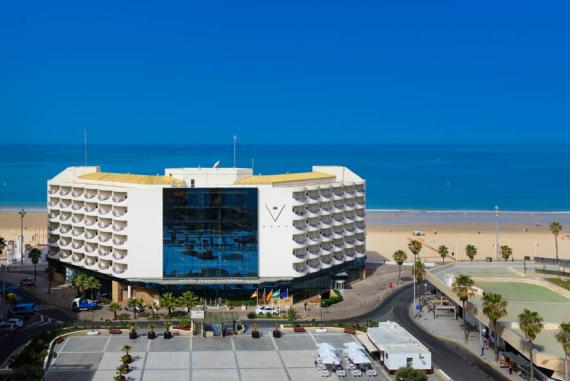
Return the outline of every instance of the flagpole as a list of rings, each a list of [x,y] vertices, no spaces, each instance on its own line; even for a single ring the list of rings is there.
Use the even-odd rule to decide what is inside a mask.
[[[259,290],[257,287],[256,292],[256,305],[259,305],[259,294],[258,296],[259,292]]]

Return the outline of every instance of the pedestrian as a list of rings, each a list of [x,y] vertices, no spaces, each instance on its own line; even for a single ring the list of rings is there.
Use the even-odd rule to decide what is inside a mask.
[[[305,302],[304,305],[304,309],[306,312],[307,308],[307,302]]]
[[[513,365],[511,360],[510,359],[508,360],[509,374],[512,374],[513,372]]]

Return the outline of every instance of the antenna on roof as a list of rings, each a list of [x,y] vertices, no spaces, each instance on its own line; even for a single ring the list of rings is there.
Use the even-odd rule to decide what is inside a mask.
[[[213,168],[217,168],[216,169],[220,167],[220,160],[219,160],[215,162],[213,166]]]
[[[84,165],[87,166],[87,135],[86,128],[84,128]]]

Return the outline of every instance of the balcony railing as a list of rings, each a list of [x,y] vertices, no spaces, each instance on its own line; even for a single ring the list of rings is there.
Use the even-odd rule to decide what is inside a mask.
[[[110,268],[110,263],[102,261],[99,261],[99,266],[98,264],[99,269],[104,270],[106,270]]]
[[[115,266],[117,265],[113,266],[113,272],[117,274],[121,274],[125,272],[126,271],[126,267],[120,266]]]

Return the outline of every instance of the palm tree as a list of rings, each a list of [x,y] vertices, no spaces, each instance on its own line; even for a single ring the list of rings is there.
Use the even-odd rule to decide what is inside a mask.
[[[51,266],[47,266],[45,270],[44,270],[48,277],[48,294],[52,293],[51,292],[51,288],[54,275],[56,273],[56,269],[55,268]]]
[[[191,309],[191,308],[198,303],[199,299],[192,291],[185,291],[179,298],[178,300],[180,305],[185,306],[187,309],[189,313]]]
[[[94,299],[94,291],[99,289],[101,288],[101,284],[99,280],[93,276],[88,276],[85,281],[84,285],[85,289],[90,291],[90,295],[92,300]]]
[[[460,274],[456,276],[456,277],[452,285],[452,291],[458,296],[462,303],[462,314],[464,330],[465,338],[466,343],[468,339],[468,334],[467,325],[465,319],[465,309],[466,303],[471,297],[475,295],[474,282],[470,276],[464,274]]]
[[[109,305],[109,309],[114,313],[114,320],[118,319],[117,318],[117,312],[121,307],[118,303],[114,302]]]
[[[5,237],[4,239],[1,235],[0,238],[0,253],[1,255],[4,251],[7,245],[6,242]]]
[[[511,248],[507,245],[502,245],[504,246],[500,246],[500,250],[502,258],[506,261],[508,261],[508,260],[513,254],[512,248]]]
[[[477,248],[473,245],[470,244],[466,246],[465,251],[466,249],[466,254],[470,260],[472,262],[477,253]]]
[[[565,355],[565,380],[567,381],[569,380],[568,367],[568,358],[570,355],[570,321],[568,322],[564,322],[560,323],[560,327],[558,332],[556,336],[557,341],[561,344]]]
[[[425,274],[425,265],[419,260],[415,262],[415,263],[413,271],[413,274],[415,278],[418,283],[422,281]]]
[[[422,248],[422,243],[416,240],[411,240],[408,245],[408,248],[410,251],[414,256],[414,267],[417,261],[417,257],[419,254]],[[415,276],[414,279],[414,286],[413,284],[414,292],[414,305],[416,305],[416,296],[415,298],[416,293]]]
[[[443,261],[443,264],[445,264],[445,258],[448,256],[449,252],[448,247],[444,245],[440,245],[438,249],[438,252],[441,257]]]
[[[160,296],[160,306],[168,309],[169,318],[170,317],[172,317],[172,309],[177,306],[177,301],[175,297],[174,297],[172,293],[166,293]]]
[[[41,258],[42,254],[40,249],[34,247],[29,251],[28,256],[31,260],[34,266],[34,282],[36,282],[37,278],[37,274],[36,267],[38,263]]]
[[[143,304],[142,300],[136,298],[132,298],[127,302],[128,307],[132,308],[135,321],[137,318],[137,308],[142,306]]]
[[[499,361],[499,352],[497,343],[499,335],[497,328],[497,321],[502,318],[506,316],[508,312],[507,309],[508,303],[500,294],[496,293],[485,293],[483,297],[483,312],[492,323],[493,332],[495,333],[495,348],[496,360]]]
[[[76,275],[74,279],[73,280],[73,284],[76,288],[78,297],[80,295],[85,296],[87,280],[88,276],[85,274],[81,273],[81,274]]]
[[[525,308],[523,312],[518,316],[519,324],[520,329],[524,334],[529,344],[530,379],[530,380],[534,380],[533,352],[533,342],[538,334],[541,332],[544,327],[543,319],[537,312],[529,310]]]
[[[290,322],[294,323],[298,318],[298,316],[297,312],[294,308],[290,307],[287,312],[287,318]]]
[[[150,310],[153,318],[155,317],[155,313],[159,308],[157,304],[153,302],[147,305],[146,304],[146,308]]]
[[[401,274],[401,269],[403,264],[407,259],[407,254],[402,250],[396,250],[398,251],[394,252],[393,257],[394,260],[397,264],[399,266],[398,271],[397,285],[399,285],[400,278]]]
[[[554,235],[555,241],[555,246],[556,260],[558,260],[558,236],[560,232],[561,232],[563,227],[560,223],[561,222],[554,221],[549,224],[549,229],[552,233]]]

